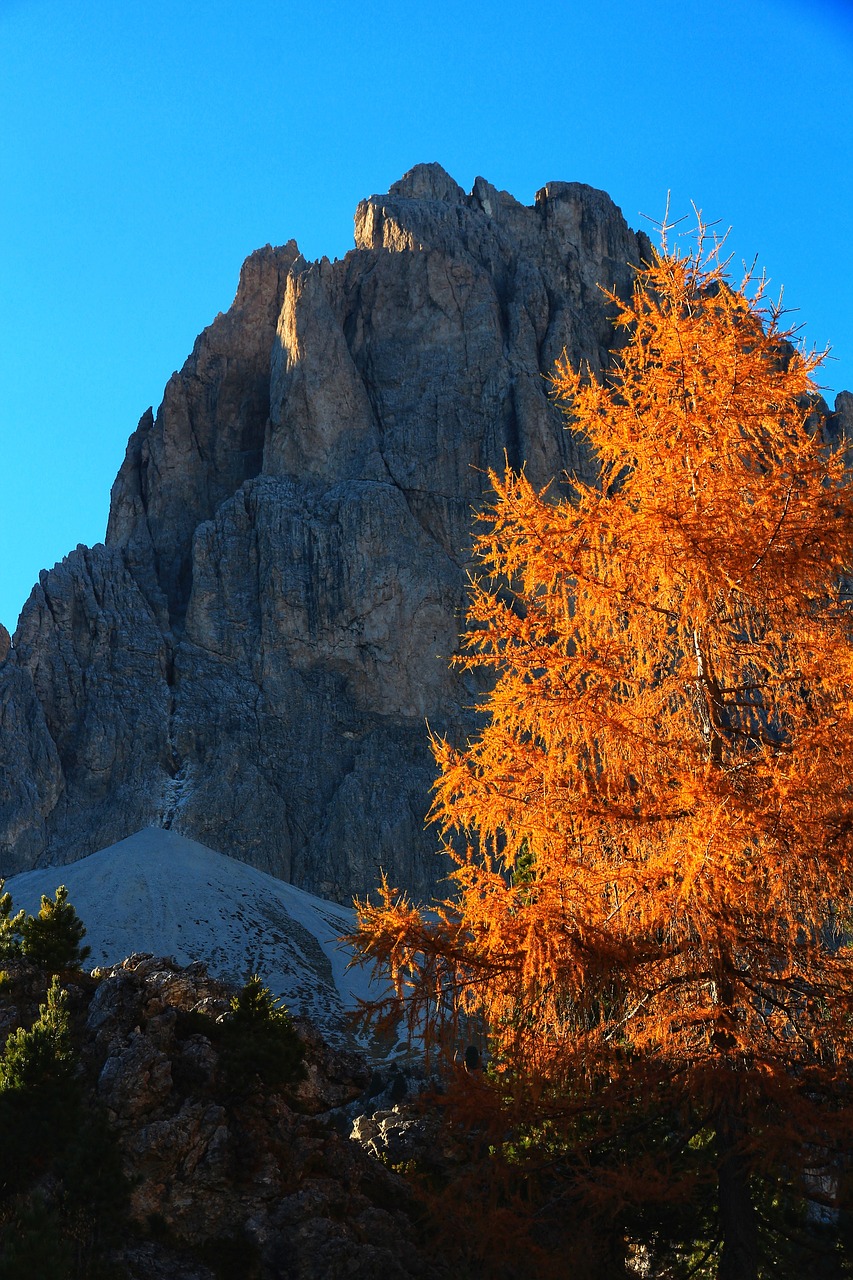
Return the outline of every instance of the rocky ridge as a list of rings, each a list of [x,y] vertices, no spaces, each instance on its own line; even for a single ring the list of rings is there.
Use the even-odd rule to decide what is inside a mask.
[[[528,208],[479,177],[467,195],[439,165],[419,165],[383,194],[361,202],[355,216],[355,248],[340,261],[305,262],[294,243],[259,250],[244,263],[234,305],[200,336],[185,367],[170,379],[158,414],[143,414],[116,479],[105,545],[78,549],[39,578],[9,646],[0,646],[0,874],[77,859],[151,825],[174,829],[321,895],[346,900],[375,886],[381,868],[417,895],[428,894],[442,872],[433,832],[423,831],[433,773],[425,726],[461,739],[473,726],[471,680],[448,669],[464,614],[472,512],[484,503],[488,468],[524,464],[536,484],[571,471],[590,478],[592,462],[549,398],[546,377],[561,351],[599,373],[609,361],[613,334],[601,285],[625,294],[648,245],[604,193],[578,183],[548,183]],[[853,398],[844,393],[836,405],[837,420],[853,425]]]
[[[371,1073],[359,1057],[329,1048],[307,1020],[294,1022],[307,1054],[304,1078],[273,1088],[250,1072],[235,1082],[227,1072],[217,1031],[229,1016],[231,990],[209,976],[201,963],[182,968],[167,958],[136,954],[116,965],[87,974],[64,974],[79,1055],[78,1079],[84,1091],[84,1115],[102,1115],[117,1151],[126,1191],[119,1232],[112,1223],[106,1274],[141,1280],[214,1280],[239,1275],[245,1280],[287,1276],[297,1280],[386,1276],[438,1280],[454,1272],[433,1256],[418,1224],[421,1214],[404,1180],[350,1139],[353,1114],[376,1108],[384,1091],[399,1091],[402,1072]],[[46,975],[20,960],[7,962],[0,1000],[0,1050],[13,1026],[30,1025],[48,984]],[[47,1206],[62,1205],[62,1189],[48,1163],[26,1195]],[[9,1241],[10,1186],[0,1186],[0,1255]],[[96,1205],[84,1227],[91,1246],[99,1243]]]

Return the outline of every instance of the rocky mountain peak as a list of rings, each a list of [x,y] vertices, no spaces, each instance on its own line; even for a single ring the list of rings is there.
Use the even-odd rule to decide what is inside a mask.
[[[425,821],[434,774],[425,725],[462,741],[471,730],[475,687],[449,666],[464,619],[472,514],[486,499],[489,469],[523,465],[536,485],[571,472],[591,480],[594,462],[548,396],[547,376],[561,352],[601,373],[609,363],[613,334],[603,286],[625,295],[649,247],[605,193],[580,183],[548,183],[528,207],[478,176],[469,195],[437,164],[416,166],[387,192],[361,201],[355,216],[356,247],[340,261],[306,262],[294,241],[258,250],[244,263],[234,303],[199,336],[184,367],[169,380],[159,410],[142,415],[113,487],[106,545],[79,549],[39,578],[0,670],[0,874],[78,859],[152,825],[181,833],[321,895],[343,899],[372,890],[382,869],[417,895],[429,893],[444,869]],[[850,417],[848,400],[839,398],[838,419]]]
[[[421,200],[438,200],[450,203],[464,203],[466,196],[464,191],[439,163],[434,162],[416,165],[399,180],[391,185],[388,192],[389,196]]]

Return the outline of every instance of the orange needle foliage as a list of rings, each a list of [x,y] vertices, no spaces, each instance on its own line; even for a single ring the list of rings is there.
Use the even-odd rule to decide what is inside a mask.
[[[500,1096],[533,1098],[550,1115],[676,1095],[715,1127],[722,1153],[735,1148],[741,1174],[778,1149],[789,1163],[810,1135],[826,1134],[825,1104],[836,1106],[850,1067],[853,965],[841,931],[849,920],[853,842],[853,651],[842,575],[853,566],[853,494],[842,454],[823,439],[811,376],[821,359],[794,349],[758,289],[734,288],[700,234],[698,249],[686,256],[664,250],[638,272],[631,303],[612,298],[628,340],[602,386],[561,362],[553,381],[575,431],[584,432],[601,465],[599,485],[574,484],[569,500],[534,491],[523,473],[491,477],[496,496],[475,547],[482,574],[473,580],[461,665],[492,673],[483,730],[462,749],[433,739],[439,770],[434,811],[456,865],[453,897],[427,917],[385,886],[382,906],[360,904],[359,947],[390,970],[415,1022],[431,1027],[466,1016],[486,1027]],[[762,1151],[750,1149],[750,1126],[760,1123]]]

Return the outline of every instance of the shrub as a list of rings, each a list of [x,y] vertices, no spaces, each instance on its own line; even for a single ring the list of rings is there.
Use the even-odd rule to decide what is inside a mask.
[[[2,1241],[0,1245],[0,1280],[68,1280],[74,1273],[72,1243],[64,1237],[57,1208],[48,1204],[38,1195],[22,1196],[2,1228]]]
[[[263,985],[258,975],[253,975],[231,1003],[232,1015],[222,1026],[222,1059],[226,1074],[233,1087],[244,1088],[257,1075],[270,1088],[292,1083],[304,1077],[304,1046],[295,1029],[290,1015]]]

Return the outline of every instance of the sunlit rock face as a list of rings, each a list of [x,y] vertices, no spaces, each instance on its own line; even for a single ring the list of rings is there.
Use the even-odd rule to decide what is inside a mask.
[[[313,891],[341,899],[371,890],[384,868],[394,883],[426,896],[444,871],[434,830],[424,829],[434,771],[426,726],[459,740],[472,730],[475,689],[448,666],[463,622],[473,512],[486,501],[489,468],[523,464],[537,485],[571,470],[591,477],[591,462],[548,396],[547,377],[561,351],[601,372],[614,339],[602,286],[625,294],[648,247],[604,193],[578,183],[550,183],[529,208],[479,178],[468,195],[437,165],[420,165],[355,212],[355,249],[339,262],[306,263],[294,243],[257,251],[244,264],[234,305],[201,335],[182,371],[170,378],[158,415],[143,415],[113,487],[106,546],[79,548],[41,579],[25,606],[9,653],[0,648],[1,763],[0,874],[85,856],[147,825],[170,827]]]

